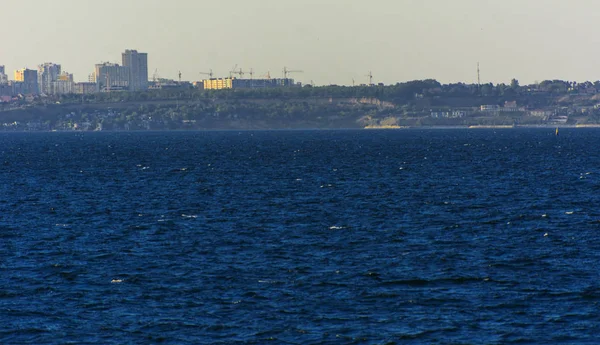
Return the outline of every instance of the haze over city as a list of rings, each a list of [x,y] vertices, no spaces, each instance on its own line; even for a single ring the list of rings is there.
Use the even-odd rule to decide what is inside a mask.
[[[374,81],[388,84],[400,81],[432,78],[444,83],[461,81],[469,83],[477,81],[476,65],[481,63],[481,82],[508,83],[515,77],[523,84],[548,79],[560,79],[580,81],[600,79],[600,72],[595,57],[600,49],[595,13],[600,12],[600,3],[590,0],[563,2],[556,0],[376,0],[372,1],[356,0],[230,0],[224,1],[180,0],[169,2],[158,0],[97,1],[63,0],[48,2],[24,0],[2,2],[3,26],[14,30],[14,34],[5,35],[0,53],[0,65],[6,65],[7,74],[24,67],[33,68],[44,62],[59,63],[79,81],[86,81],[95,64],[105,61],[118,62],[123,49],[136,49],[147,52],[150,77],[156,69],[161,77],[176,78],[179,70],[184,80],[198,80],[206,77],[198,73],[213,70],[216,76],[225,77],[234,65],[245,70],[253,69],[258,77],[267,73],[280,78],[283,66],[304,71],[293,76],[296,80],[317,85],[366,83],[369,70],[373,73]]]

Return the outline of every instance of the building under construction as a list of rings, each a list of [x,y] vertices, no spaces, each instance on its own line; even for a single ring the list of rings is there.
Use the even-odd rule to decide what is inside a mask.
[[[213,78],[204,80],[196,85],[207,90],[232,89],[264,88],[287,87],[301,86],[300,83],[295,83],[294,79],[288,78],[258,79],[249,79],[227,78]]]

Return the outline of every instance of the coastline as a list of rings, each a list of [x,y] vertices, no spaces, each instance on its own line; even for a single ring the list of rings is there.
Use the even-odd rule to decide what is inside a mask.
[[[520,129],[518,128],[527,129],[537,129],[535,128],[544,129],[567,128],[579,129],[592,128],[600,128],[600,124],[568,124],[570,125],[563,124],[559,125],[545,124],[539,125],[480,125],[446,126],[383,126],[379,127],[375,126],[365,127],[363,129],[435,129]]]

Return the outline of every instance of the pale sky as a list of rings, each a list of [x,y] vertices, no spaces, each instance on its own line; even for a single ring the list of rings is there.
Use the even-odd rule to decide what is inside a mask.
[[[148,53],[150,78],[157,68],[160,77],[176,79],[180,69],[184,80],[197,80],[207,77],[198,74],[213,69],[215,76],[224,77],[236,65],[244,70],[254,69],[256,78],[269,72],[272,77],[281,77],[283,67],[304,72],[291,75],[305,84],[313,81],[316,85],[366,83],[368,71],[372,71],[375,82],[388,84],[410,80],[432,78],[444,83],[460,81],[470,83],[477,81],[477,61],[481,66],[481,82],[508,83],[515,77],[523,84],[550,79],[581,81],[600,80],[600,0],[248,0],[0,0],[1,27],[0,65],[6,65],[10,80],[14,70],[25,67],[34,68],[44,62],[61,63],[63,70],[74,73],[76,81],[85,81],[96,63],[107,61],[121,63],[121,52],[128,48]]]

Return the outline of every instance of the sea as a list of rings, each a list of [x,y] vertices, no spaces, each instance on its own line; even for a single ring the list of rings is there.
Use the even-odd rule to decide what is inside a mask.
[[[561,128],[558,136],[553,128],[504,129],[299,130],[263,131],[0,133],[0,344],[600,344],[600,129]]]

